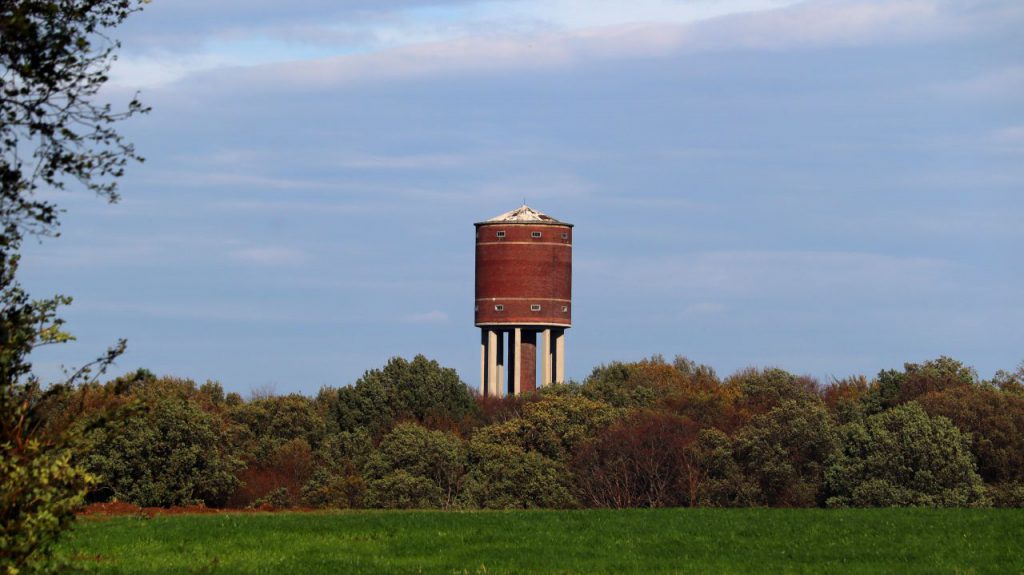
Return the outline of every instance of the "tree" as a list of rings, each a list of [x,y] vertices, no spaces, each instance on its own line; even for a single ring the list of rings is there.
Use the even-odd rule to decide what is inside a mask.
[[[496,445],[514,445],[525,451],[535,451],[550,459],[564,463],[568,462],[576,448],[613,422],[619,416],[619,411],[604,403],[588,399],[571,392],[555,391],[537,402],[525,404],[522,415],[502,423],[485,427],[479,430],[474,438]]]
[[[572,462],[582,499],[587,504],[602,507],[660,507],[693,504],[695,483],[699,483],[700,473],[692,448],[699,431],[698,426],[690,420],[668,413],[644,410],[634,414],[604,430],[594,439],[585,443],[578,451]]]
[[[99,486],[92,496],[97,499],[114,498],[142,506],[170,506],[203,503],[212,506],[223,505],[236,486],[237,480],[234,473],[241,464],[225,451],[226,437],[214,416],[201,410],[196,403],[185,397],[161,394],[142,394],[126,416],[114,415],[87,432],[84,461],[88,469],[100,478]],[[90,422],[84,421],[80,424],[87,429]]]
[[[946,417],[971,438],[971,449],[977,460],[979,474],[988,484],[1024,483],[1024,396],[984,386],[965,387],[961,386],[927,394],[916,400],[929,415]]]
[[[95,478],[70,462],[71,452],[65,446],[61,436],[50,436],[43,433],[39,410],[41,383],[32,375],[28,355],[37,347],[64,342],[70,337],[61,329],[63,322],[56,317],[57,308],[63,303],[62,298],[32,302],[15,280],[17,257],[0,252],[0,385],[0,573],[27,573],[50,572],[55,566],[50,558],[50,550],[61,532],[68,527],[87,490],[95,482]],[[85,368],[70,377],[72,383],[88,376],[90,368]],[[95,366],[101,372],[115,350]]]
[[[826,472],[827,505],[831,507],[862,506],[907,506],[958,507],[983,505],[987,502],[982,481],[976,470],[966,437],[946,417],[931,417],[914,401],[841,427],[840,448],[832,459]]]
[[[377,449],[370,457],[366,466],[367,489],[365,502],[371,507],[394,508],[426,508],[430,507],[449,508],[454,504],[459,494],[466,467],[466,450],[462,440],[448,432],[430,430],[413,423],[404,423],[397,426],[383,438]]]
[[[397,357],[391,359],[383,368],[367,371],[353,386],[337,389],[332,410],[340,431],[352,431],[364,427],[374,433],[385,431],[396,421],[413,420],[433,428],[451,428],[459,421],[476,412],[477,406],[472,394],[452,368],[445,368],[420,354],[410,361]]]
[[[33,302],[15,281],[18,259],[16,253],[25,234],[54,234],[58,219],[58,207],[34,195],[41,186],[60,190],[72,179],[112,201],[117,199],[116,180],[130,160],[141,159],[113,128],[114,123],[147,110],[134,98],[121,113],[95,101],[118,45],[105,34],[142,6],[141,0],[0,0],[0,267],[2,310],[0,337],[0,469],[0,571],[27,573],[51,571],[49,550],[59,533],[68,526],[91,478],[83,470],[70,464],[65,437],[43,437],[32,403],[40,396],[41,382],[32,375],[28,355],[36,347],[69,340],[55,312],[71,300],[61,296]],[[122,341],[96,362],[72,374],[64,384],[71,385],[101,371],[124,349]]]
[[[120,44],[107,35],[148,0],[4,0],[0,5],[0,223],[3,229],[2,248],[13,248],[24,234],[53,234],[58,223],[58,206],[34,196],[40,186],[63,190],[71,179],[111,201],[118,200],[117,181],[129,161],[141,160],[134,148],[114,128],[115,123],[148,110],[134,97],[121,112],[97,101],[97,95],[108,79],[108,72]]]
[[[491,509],[570,508],[578,506],[570,485],[570,474],[564,464],[533,451],[525,451],[520,446],[495,444],[475,436],[469,443],[469,472],[465,478],[459,501],[461,507]]]
[[[968,387],[978,383],[977,373],[971,368],[956,360],[942,355],[938,359],[926,361],[922,364],[905,363],[903,371],[891,370],[883,370],[862,397],[863,411],[868,414],[876,413],[915,399],[927,393],[960,387]]]
[[[756,505],[795,507],[813,506],[819,502],[825,468],[836,448],[836,439],[831,421],[823,403],[816,398],[798,401],[787,400],[765,414],[757,416],[737,434],[732,453],[748,484],[756,488],[751,491]]]

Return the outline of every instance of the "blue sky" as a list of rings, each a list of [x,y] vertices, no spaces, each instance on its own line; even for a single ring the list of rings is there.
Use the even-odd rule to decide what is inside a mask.
[[[877,371],[946,354],[970,363],[985,377],[1024,361],[1024,36],[1024,3],[1009,1],[565,0],[498,2],[405,0],[385,1],[156,0],[117,32],[124,45],[106,97],[120,102],[138,90],[154,112],[122,126],[148,160],[122,179],[123,202],[110,206],[82,191],[51,195],[66,210],[61,238],[30,246],[24,267],[24,283],[37,295],[59,291],[76,297],[65,314],[79,341],[37,354],[42,373],[85,362],[121,336],[130,342],[116,372],[145,367],[159,373],[222,382],[227,389],[314,393],[322,385],[346,385],[394,355],[424,354],[454,368],[473,386],[478,380],[478,333],[472,322],[473,223],[526,203],[574,225],[574,328],[567,334],[567,376],[580,379],[601,362],[683,354],[727,374],[749,365],[778,366],[824,379]]]

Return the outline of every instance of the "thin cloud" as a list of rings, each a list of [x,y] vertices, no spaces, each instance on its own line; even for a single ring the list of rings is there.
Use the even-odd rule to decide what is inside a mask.
[[[556,70],[594,60],[651,57],[725,50],[781,50],[910,40],[951,32],[951,15],[940,12],[934,2],[917,0],[885,2],[810,3],[749,14],[733,15],[692,23],[644,23],[506,37],[466,37],[399,47],[389,50],[234,69],[196,75],[197,84],[209,88],[244,85],[253,89],[287,91],[334,88],[359,83],[404,80],[467,73],[494,73],[515,70]]]
[[[312,259],[310,255],[303,251],[292,248],[280,246],[267,246],[233,250],[227,254],[229,258],[238,262],[263,266],[287,266],[306,264]]]
[[[449,315],[443,311],[437,310],[427,312],[411,314],[402,317],[401,320],[403,323],[418,324],[434,324],[447,323],[449,320]]]

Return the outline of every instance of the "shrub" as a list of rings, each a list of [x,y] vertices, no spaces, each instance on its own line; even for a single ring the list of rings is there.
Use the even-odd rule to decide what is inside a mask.
[[[601,432],[596,438],[583,444],[572,462],[581,498],[587,504],[599,507],[659,507],[691,504],[695,496],[694,484],[700,473],[691,446],[697,438],[698,426],[690,420],[663,412],[641,411]]]
[[[404,423],[397,426],[383,438],[377,449],[367,461],[365,474],[367,479],[366,504],[372,507],[397,508],[422,507],[434,507],[447,508],[453,505],[458,496],[466,466],[466,450],[462,441],[451,433],[426,429],[416,424]]]
[[[450,428],[476,411],[477,405],[470,390],[462,383],[454,369],[445,368],[421,355],[417,355],[411,362],[399,357],[392,358],[383,369],[367,371],[353,386],[338,389],[331,399],[333,416],[340,431],[353,431],[364,427],[375,434],[384,431],[398,420],[413,420],[434,428]]]
[[[569,508],[578,506],[569,484],[570,475],[565,466],[536,452],[525,451],[518,446],[494,444],[475,438],[469,444],[470,471],[465,479],[459,502],[462,507],[493,509]]]
[[[114,498],[141,506],[163,506],[188,505],[202,502],[210,506],[222,506],[238,483],[233,473],[241,464],[222,450],[226,439],[215,418],[188,400],[172,396],[143,400],[136,408],[122,419],[108,420],[88,432],[83,463],[101,479],[99,487],[90,497],[102,500]]]
[[[755,488],[749,495],[757,505],[778,506],[813,506],[818,502],[826,465],[836,449],[836,436],[824,405],[818,398],[797,401],[787,400],[767,413],[756,417],[736,436],[732,453],[748,484]]]
[[[832,507],[855,506],[925,506],[940,507],[979,506],[987,502],[982,481],[975,468],[966,437],[945,417],[930,417],[917,403],[909,403],[867,418],[864,422],[849,423],[841,428],[840,447],[826,472],[827,504]]]
[[[981,386],[959,386],[939,392],[926,394],[917,400],[929,415],[946,417],[971,438],[971,449],[977,461],[979,474],[987,483],[1024,482],[1024,396]]]
[[[516,446],[525,451],[535,451],[551,459],[567,463],[576,447],[613,422],[619,416],[619,411],[604,403],[588,399],[567,391],[557,391],[544,395],[542,400],[524,405],[521,416],[478,430],[477,437],[482,441],[494,444]]]

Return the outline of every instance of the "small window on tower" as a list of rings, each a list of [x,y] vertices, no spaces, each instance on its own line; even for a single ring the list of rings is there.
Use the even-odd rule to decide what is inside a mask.
[[[504,310],[504,306],[502,304],[498,304],[494,306],[495,311],[497,311],[499,312]]]
[[[499,238],[504,238],[506,234],[505,231],[497,231],[496,233],[496,237]]]
[[[561,309],[562,312],[564,313],[568,313],[568,306],[564,306],[564,304]]]
[[[536,231],[532,232],[531,233],[531,237],[534,238],[538,238],[542,237],[542,232]]]
[[[569,235],[567,234],[569,233],[563,233],[562,232],[561,237],[564,240],[568,240]]]
[[[530,308],[532,312],[538,312],[542,310],[541,305],[536,304],[532,304]]]

